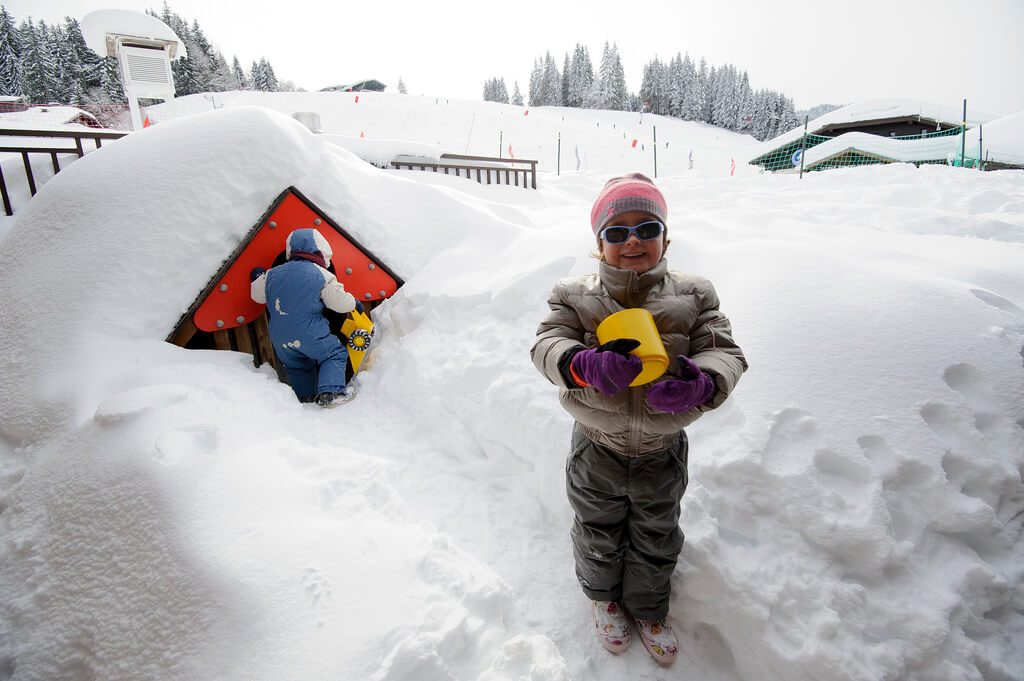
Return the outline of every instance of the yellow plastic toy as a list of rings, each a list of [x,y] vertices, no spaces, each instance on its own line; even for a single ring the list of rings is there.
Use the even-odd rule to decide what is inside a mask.
[[[364,313],[353,310],[350,317],[344,321],[341,327],[341,334],[348,347],[350,364],[354,373],[358,371],[366,353],[369,349],[373,334],[374,326],[369,316]]]
[[[603,343],[620,338],[630,338],[640,341],[641,345],[629,353],[640,358],[643,364],[642,371],[629,386],[637,386],[651,382],[663,374],[669,365],[669,359],[652,315],[648,310],[641,308],[629,308],[613,314],[604,319],[597,327],[596,332],[599,342]]]

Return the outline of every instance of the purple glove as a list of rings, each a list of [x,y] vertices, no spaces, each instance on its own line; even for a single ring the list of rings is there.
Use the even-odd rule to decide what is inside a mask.
[[[714,384],[710,376],[706,375],[689,357],[678,355],[680,367],[677,377],[659,382],[650,387],[647,392],[647,401],[656,410],[672,414],[684,412],[708,402],[714,391]]]
[[[570,366],[577,376],[606,395],[614,395],[627,387],[642,372],[642,362],[639,357],[628,354],[641,343],[634,339],[616,339],[603,344],[597,348],[580,351],[573,356]]]

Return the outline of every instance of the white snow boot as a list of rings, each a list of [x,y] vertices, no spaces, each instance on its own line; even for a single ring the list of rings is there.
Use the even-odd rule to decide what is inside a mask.
[[[631,641],[631,637],[627,615],[621,605],[615,602],[601,601],[592,601],[596,635],[603,646],[608,651],[618,654],[628,649]]]
[[[637,619],[636,623],[640,637],[649,654],[660,664],[666,665],[674,661],[678,650],[678,641],[669,621],[665,619],[658,621]]]

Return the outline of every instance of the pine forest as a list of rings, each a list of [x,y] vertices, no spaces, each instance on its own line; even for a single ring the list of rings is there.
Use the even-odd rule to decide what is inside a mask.
[[[586,47],[577,44],[571,56],[567,52],[561,70],[549,52],[534,61],[525,104],[532,106],[561,106],[654,113],[714,125],[765,141],[800,124],[791,99],[775,91],[751,88],[747,74],[730,64],[715,67],[679,54],[666,63],[657,58],[645,65],[639,94],[629,93],[618,47],[605,42],[600,62],[595,69]],[[16,25],[15,19],[0,5],[0,95],[19,97],[29,103],[83,106],[122,105],[126,103],[117,58],[97,55],[86,46],[78,20],[67,16],[62,23],[50,25],[28,17]],[[292,82],[280,82],[265,57],[245,68],[235,56],[230,64],[206,37],[197,19],[190,23],[170,9],[165,1],[161,13],[147,12],[165,23],[184,41],[188,56],[172,62],[176,96],[232,90],[288,91],[299,90]],[[525,105],[517,82],[510,94],[502,77],[485,82],[483,100]],[[407,89],[400,81],[399,93]]]
[[[656,58],[645,66],[639,94],[633,94],[628,91],[618,46],[605,42],[600,63],[595,70],[586,47],[577,44],[571,57],[566,53],[561,71],[549,51],[542,59],[535,59],[528,87],[528,106],[560,106],[645,112],[705,123],[765,140],[798,126],[799,121],[791,99],[775,91],[751,88],[747,74],[729,63],[719,67],[709,66],[703,58],[697,63],[688,55],[678,54],[667,63]],[[483,100],[523,105],[517,82],[510,99],[504,79],[494,78],[484,84]]]

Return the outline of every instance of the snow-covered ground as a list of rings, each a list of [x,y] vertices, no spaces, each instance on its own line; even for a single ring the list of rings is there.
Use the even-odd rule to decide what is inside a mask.
[[[636,114],[516,107],[379,94],[222,95],[179,99],[150,114],[159,123],[73,162],[0,224],[0,383],[0,679],[532,680],[697,679],[716,681],[1024,679],[1024,483],[1024,172],[895,165],[772,177],[745,165],[757,143],[714,128]],[[681,522],[688,538],[674,580],[672,612],[681,636],[681,658],[661,669],[637,646],[619,658],[605,653],[589,630],[587,602],[574,581],[562,478],[571,422],[528,357],[547,294],[557,278],[593,271],[589,205],[607,177],[630,169],[653,173],[652,133],[657,125],[658,181],[669,201],[670,265],[713,280],[751,366],[728,403],[691,426],[691,480]],[[399,292],[375,311],[376,344],[358,376],[359,398],[334,410],[299,404],[272,372],[239,353],[183,350],[162,340],[279,192],[293,184],[405,280]],[[495,155],[499,148],[542,161],[538,191],[370,166],[338,140],[404,140],[454,153]],[[297,111],[319,112],[325,134],[316,136],[288,116]]]

